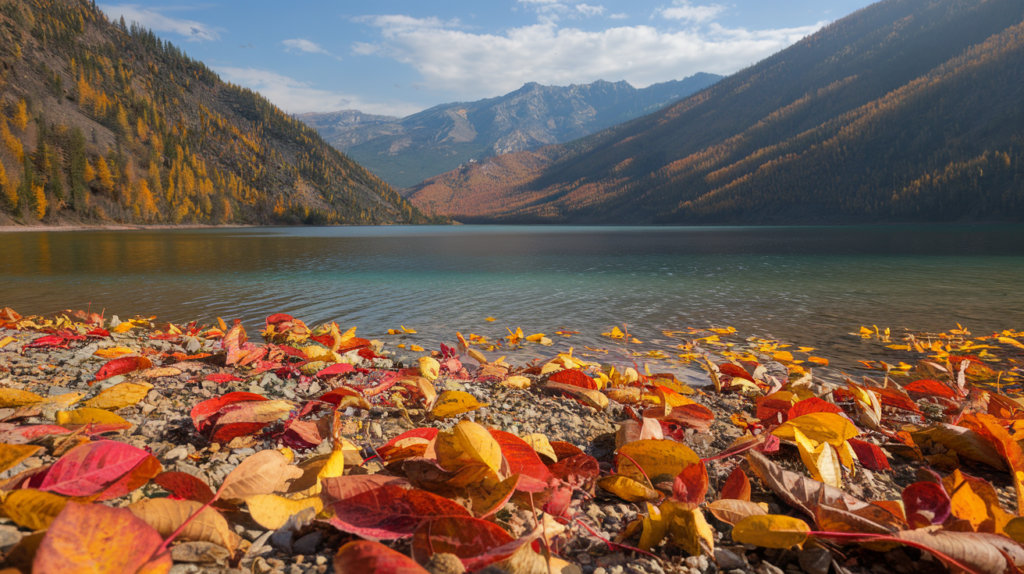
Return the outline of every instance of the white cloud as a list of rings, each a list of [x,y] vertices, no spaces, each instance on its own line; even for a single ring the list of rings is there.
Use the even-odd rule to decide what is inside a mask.
[[[400,102],[382,102],[378,100],[367,101],[350,94],[317,88],[313,85],[272,71],[255,68],[223,67],[214,67],[224,80],[253,89],[288,113],[324,112],[354,109],[369,113],[403,117],[421,110],[423,107]]]
[[[599,16],[603,14],[606,10],[603,5],[593,6],[583,3],[575,5],[575,10],[585,16]]]
[[[726,10],[725,6],[715,4],[711,5],[700,5],[694,6],[687,0],[674,0],[673,7],[662,9],[660,12],[663,17],[667,19],[687,21],[694,23],[702,23],[710,21]]]
[[[728,28],[712,23],[697,30],[663,31],[651,26],[621,26],[598,31],[588,31],[560,26],[554,21],[541,19],[539,24],[509,29],[500,34],[486,34],[457,29],[439,22],[394,16],[378,16],[363,20],[379,29],[381,40],[370,47],[363,45],[352,46],[356,53],[389,57],[411,66],[421,74],[423,88],[458,93],[461,99],[490,97],[514,90],[531,81],[556,85],[591,82],[598,79],[614,81],[624,79],[638,87],[704,72],[729,74],[779,51],[820,28],[826,22],[794,28],[759,30]]]
[[[629,18],[629,15],[625,13],[616,13],[610,15],[609,18],[617,20],[625,19]]]
[[[167,16],[154,9],[141,8],[137,5],[131,4],[112,5],[100,4],[99,7],[113,22],[123,17],[126,23],[136,22],[145,27],[157,32],[170,32],[186,37],[188,41],[208,41],[219,40],[220,36],[217,30],[199,22]]]
[[[309,40],[298,38],[296,39],[289,39],[282,42],[288,51],[297,50],[301,52],[320,54],[331,56],[340,60],[341,58],[333,54],[319,45]]]

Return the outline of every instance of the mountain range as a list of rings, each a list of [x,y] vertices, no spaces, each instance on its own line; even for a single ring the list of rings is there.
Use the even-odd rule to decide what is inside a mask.
[[[1024,3],[1020,0],[883,0],[834,22],[792,46],[697,93],[653,113],[567,143],[492,157],[431,178],[402,193],[427,213],[444,214],[461,221],[589,223],[846,223],[904,221],[1024,220]]]
[[[295,116],[316,129],[324,139],[392,185],[400,188],[409,187],[464,164],[491,156],[536,149],[546,145],[569,141],[657,110],[677,100],[706,88],[723,78],[715,74],[699,73],[681,80],[658,83],[639,89],[622,80],[614,83],[602,80],[591,83],[564,87],[528,83],[518,90],[502,96],[466,103],[462,102],[443,104],[403,118],[367,114],[354,110],[326,113],[308,113]]]
[[[412,223],[429,221],[389,185],[323,141],[316,131],[286,114],[255,92],[223,81],[207,67],[136,24],[111,23],[92,1],[80,0],[6,0],[0,7],[0,194],[0,225],[15,222],[53,224],[88,222],[154,223],[246,223],[255,224]]]

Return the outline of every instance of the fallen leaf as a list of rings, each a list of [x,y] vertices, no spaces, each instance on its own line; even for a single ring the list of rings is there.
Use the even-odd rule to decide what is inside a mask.
[[[146,397],[153,386],[147,383],[122,382],[103,390],[99,394],[83,403],[84,407],[91,408],[117,410],[136,404]]]
[[[419,365],[419,371],[421,376],[431,381],[435,380],[438,376],[440,372],[440,363],[435,359],[431,357],[420,357],[418,361]]]
[[[567,393],[578,399],[588,406],[598,411],[603,411],[608,405],[608,398],[603,394],[596,390],[586,389],[572,385],[567,385],[550,381],[543,386],[547,390]]]
[[[714,516],[723,522],[731,525],[735,525],[741,520],[749,516],[755,516],[766,515],[767,511],[759,505],[748,500],[730,499],[720,499],[709,504],[708,509]]]
[[[203,508],[202,503],[186,500],[174,500],[167,498],[144,499],[129,506],[128,510],[165,537],[176,531],[192,515],[202,510],[185,528],[179,535],[179,539],[210,542],[224,547],[233,554],[237,549],[241,539],[232,529],[222,515],[212,508]]]
[[[709,479],[706,467],[702,460],[697,463],[687,466],[675,478],[673,485],[673,495],[675,499],[684,505],[695,507],[703,504],[709,485]]]
[[[0,408],[20,407],[45,402],[44,398],[32,392],[8,388],[0,388]]]
[[[900,532],[894,535],[897,539],[918,544],[936,550],[935,557],[948,563],[944,557],[949,557],[979,573],[1002,573],[1007,571],[1008,561],[1018,568],[1024,565],[1024,548],[1008,538],[992,534],[969,532],[959,532],[939,530],[919,529]]]
[[[0,444],[0,473],[4,472],[16,466],[26,459],[32,456],[42,449],[42,447],[33,445],[22,445]]]
[[[548,380],[555,383],[570,385],[586,389],[597,390],[598,386],[594,379],[587,375],[579,369],[565,369],[567,370],[558,371],[550,374]]]
[[[750,501],[751,487],[748,477],[738,465],[729,475],[721,489],[720,494],[720,499],[733,499],[746,501]]]
[[[597,481],[597,485],[606,491],[611,493],[629,502],[637,502],[659,500],[662,496],[659,492],[649,487],[642,482],[626,476],[615,474],[604,477]]]
[[[430,574],[411,558],[378,542],[359,540],[350,542],[342,546],[334,558],[334,571],[338,574],[370,574],[379,573],[408,574]]]
[[[124,357],[112,360],[106,363],[97,373],[94,380],[89,383],[90,385],[96,382],[104,380],[120,375],[124,375],[137,370],[142,370],[152,368],[152,363],[149,358],[138,356]]]
[[[246,500],[246,504],[252,518],[256,523],[268,530],[277,530],[286,524],[289,518],[306,508],[312,508],[318,515],[323,509],[323,502],[319,496],[295,500],[271,494],[249,496]]]
[[[47,529],[67,504],[69,499],[52,493],[33,489],[18,489],[10,492],[3,501],[3,512],[18,525],[34,531]]]
[[[787,421],[773,431],[771,433],[781,439],[791,441],[795,440],[794,430],[798,429],[808,438],[819,443],[827,443],[836,448],[841,447],[842,443],[859,435],[857,428],[846,418],[834,413],[819,412],[803,415]]]
[[[619,454],[617,461],[617,473],[644,483],[648,478],[653,485],[662,482],[671,482],[687,467],[700,461],[700,457],[691,449],[685,445],[671,440],[642,440],[625,445],[618,450]]]
[[[60,411],[56,413],[56,421],[59,425],[72,428],[89,424],[107,424],[122,425],[126,429],[132,427],[130,423],[118,415],[102,409],[83,407],[70,411]]]
[[[414,560],[421,564],[426,564],[435,553],[446,553],[456,555],[467,568],[476,571],[497,562],[507,559],[514,553],[514,549],[510,550],[507,555],[488,553],[499,547],[510,545],[515,539],[503,529],[493,522],[470,517],[443,517],[432,520],[425,521],[417,528],[413,536],[411,553]]]
[[[229,501],[240,501],[252,496],[285,491],[290,482],[302,476],[302,471],[297,467],[290,465],[288,460],[281,452],[274,450],[263,450],[246,458],[233,470],[226,476],[220,488],[220,498]]]
[[[421,490],[408,488],[384,477],[379,477],[384,480],[376,483],[367,481],[366,477],[352,476],[343,476],[325,480],[324,491],[320,494],[324,498],[325,510],[329,509],[334,513],[327,521],[340,530],[366,538],[378,540],[404,538],[411,536],[422,521],[448,516],[471,516],[466,509],[453,501]]]
[[[437,419],[449,418],[487,406],[485,403],[481,403],[471,394],[461,391],[445,391],[439,395],[431,412],[431,416]]]
[[[792,517],[777,515],[763,515],[761,516],[749,516],[739,521],[732,530],[732,537],[735,542],[768,548],[788,549],[793,547],[802,545],[807,539],[810,528],[804,521]]]
[[[85,505],[70,501],[50,526],[37,551],[33,565],[33,574],[119,574],[128,573],[165,574],[170,571],[173,564],[168,552],[154,557],[164,540],[157,531],[125,509],[95,504]]]
[[[155,477],[153,482],[171,493],[173,498],[198,502],[204,504],[214,499],[214,494],[209,485],[199,478],[184,472],[173,471],[162,473]]]
[[[691,509],[677,503],[671,499],[665,501],[661,506],[660,510],[667,524],[667,532],[673,543],[679,546],[688,553],[694,556],[703,554],[703,546],[707,547],[709,551],[714,552],[714,532],[706,520],[701,510],[696,508]]]
[[[949,517],[951,510],[951,503],[950,498],[943,486],[932,482],[915,482],[904,488],[901,496],[904,504],[906,519],[911,528],[920,528],[937,524],[942,524]]]
[[[102,500],[120,497],[142,486],[161,471],[161,465],[157,459],[143,450],[124,443],[106,440],[79,445],[69,451],[52,466],[38,487],[43,490],[74,497],[97,497]]]
[[[551,472],[541,460],[537,453],[531,445],[513,434],[491,428],[490,433],[499,445],[501,453],[508,465],[510,474],[520,474],[538,481],[542,485],[538,491],[543,489],[551,476]],[[547,448],[551,448],[549,443]]]

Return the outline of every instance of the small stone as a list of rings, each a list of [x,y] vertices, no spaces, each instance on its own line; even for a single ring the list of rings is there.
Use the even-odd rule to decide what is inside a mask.
[[[178,446],[164,453],[163,458],[169,461],[183,460],[187,458],[189,453],[185,446]]]
[[[219,545],[208,542],[198,541],[190,541],[177,544],[171,548],[171,558],[176,562],[198,563],[209,564],[226,564],[231,556],[227,549]]]
[[[827,550],[823,548],[809,548],[799,553],[799,563],[802,570],[808,574],[828,574],[832,559],[831,553]]]
[[[684,563],[688,568],[697,569],[699,566],[698,556],[690,556],[685,558]]]
[[[373,421],[370,425],[370,432],[374,437],[378,439],[382,437],[383,435],[382,429],[379,423]]]
[[[595,568],[592,574],[607,574],[607,573],[606,569],[602,567],[597,567],[599,568]]]
[[[464,565],[456,555],[448,553],[436,553],[430,557],[428,561],[424,566],[426,570],[432,574],[462,574],[466,571]]]
[[[754,571],[758,574],[784,574],[783,570],[766,561],[760,563]]]
[[[324,535],[319,531],[315,531],[300,538],[292,544],[294,554],[309,555],[314,554]]]
[[[719,547],[715,549],[714,554],[715,559],[720,569],[726,571],[737,569],[743,569],[747,566],[747,562],[744,556],[728,549]]]
[[[309,386],[307,393],[310,395],[314,395],[318,393],[321,389],[319,382],[313,381]]]
[[[321,565],[325,565],[328,561],[327,557],[322,555],[317,555],[315,561],[316,565],[320,566]]]

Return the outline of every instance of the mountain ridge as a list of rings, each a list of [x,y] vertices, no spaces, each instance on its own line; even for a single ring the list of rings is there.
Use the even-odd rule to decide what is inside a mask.
[[[608,223],[805,223],[1024,219],[1024,129],[1024,106],[1020,104],[1024,66],[1024,39],[1021,34],[1024,5],[1008,0],[885,0],[859,10],[782,51],[660,111],[568,143],[486,160],[469,168],[445,173],[402,193],[428,212],[448,214],[462,221]]]
[[[407,187],[452,168],[484,157],[534,149],[545,145],[567,141],[656,110],[680,98],[705,88],[722,78],[713,74],[699,73],[687,78],[660,83],[638,89],[624,81],[614,82],[598,80],[589,84],[573,84],[569,86],[547,86],[531,81],[509,94],[470,102],[450,102],[401,118],[368,115],[356,110],[296,115],[299,119],[318,129],[324,139],[396,187]],[[365,117],[363,124],[352,120],[357,117]]]

